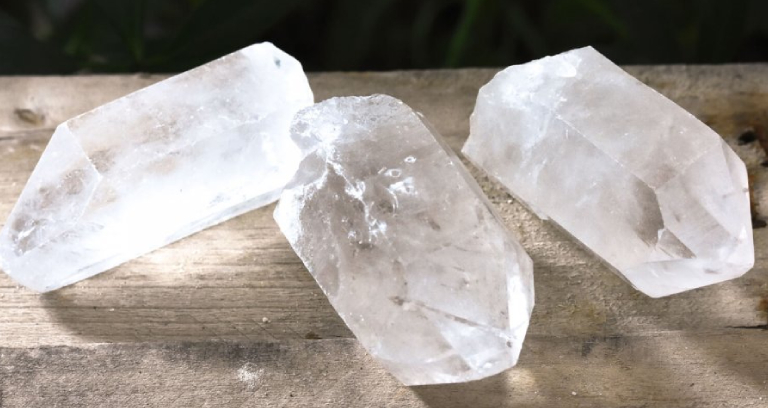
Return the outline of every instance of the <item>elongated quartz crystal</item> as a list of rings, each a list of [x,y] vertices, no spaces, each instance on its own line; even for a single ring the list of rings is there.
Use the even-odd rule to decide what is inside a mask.
[[[285,189],[274,214],[283,233],[361,344],[401,381],[408,385],[469,381],[491,376],[516,364],[533,305],[532,261],[509,231],[457,157],[422,117],[396,98],[378,95],[369,97],[333,98],[301,111],[293,123],[292,134],[307,154],[294,178]]]
[[[312,104],[313,96],[306,77],[298,61],[267,42],[244,49],[131,94],[67,121],[57,128],[0,234],[0,267],[17,281],[37,291],[49,291],[89,277],[200,230],[276,200],[285,184],[293,175],[301,157],[300,152],[289,136],[289,123],[298,110]]]
[[[663,296],[735,278],[753,268],[754,254],[745,164],[717,134],[682,108],[629,75],[593,49],[588,47],[505,69],[481,89],[471,121],[471,134],[463,149],[465,155],[543,218],[551,219],[609,264],[636,288],[653,297]]]

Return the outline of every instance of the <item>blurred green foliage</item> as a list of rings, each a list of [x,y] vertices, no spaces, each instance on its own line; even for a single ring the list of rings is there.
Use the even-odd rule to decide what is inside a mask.
[[[308,70],[377,70],[477,66],[504,66],[590,44],[620,63],[712,63],[768,60],[768,0],[759,0],[387,0],[0,0],[0,74],[60,74],[76,72],[169,72],[182,71],[255,42],[268,40],[300,59]]]

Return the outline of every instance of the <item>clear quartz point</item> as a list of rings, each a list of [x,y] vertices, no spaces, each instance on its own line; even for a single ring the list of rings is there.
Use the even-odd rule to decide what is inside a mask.
[[[365,348],[405,385],[463,382],[488,377],[516,364],[534,303],[531,260],[492,207],[482,191],[454,153],[420,115],[397,99],[382,95],[330,99],[301,111],[293,122],[292,134],[306,154],[294,179],[287,185],[275,211],[275,218],[286,237],[335,308]]]
[[[628,74],[592,48],[588,47],[505,69],[480,90],[471,120],[471,134],[463,149],[464,156],[499,182],[541,217],[553,221],[610,265],[637,289],[653,297],[664,296],[735,278],[753,268],[754,254],[746,166],[720,136],[685,110]]]
[[[53,290],[96,274],[200,230],[276,200],[284,186],[294,173],[302,154],[289,135],[290,120],[298,110],[312,104],[313,96],[306,77],[298,61],[267,42],[244,49],[116,100],[72,119],[58,126],[0,234],[0,267],[20,283],[40,292]]]

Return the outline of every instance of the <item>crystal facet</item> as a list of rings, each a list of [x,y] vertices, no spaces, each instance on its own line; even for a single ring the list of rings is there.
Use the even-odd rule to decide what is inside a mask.
[[[455,154],[421,116],[400,101],[389,96],[377,95],[368,97],[333,98],[301,111],[293,122],[292,135],[307,153],[294,179],[287,185],[275,211],[275,218],[285,236],[362,345],[404,383],[408,385],[469,381],[493,375],[516,364],[533,306],[532,263]]]
[[[290,121],[298,110],[312,104],[313,98],[307,79],[298,61],[267,42],[244,49],[126,96],[59,125],[0,234],[0,267],[19,282],[37,291],[53,290],[91,276],[195,232],[275,200],[292,176],[301,158],[300,151],[289,136]]]
[[[663,296],[739,277],[753,266],[754,256],[746,170],[744,163],[717,134],[682,108],[626,73],[592,48],[583,48],[504,70],[480,90],[471,120],[471,134],[463,149],[464,154],[541,217],[551,219],[612,266],[636,288],[653,297]]]

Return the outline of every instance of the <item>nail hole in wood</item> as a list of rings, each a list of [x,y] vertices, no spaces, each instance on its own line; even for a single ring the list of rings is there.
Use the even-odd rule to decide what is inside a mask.
[[[743,145],[751,143],[757,140],[757,136],[755,132],[752,130],[748,130],[741,134],[738,139],[738,145]]]

